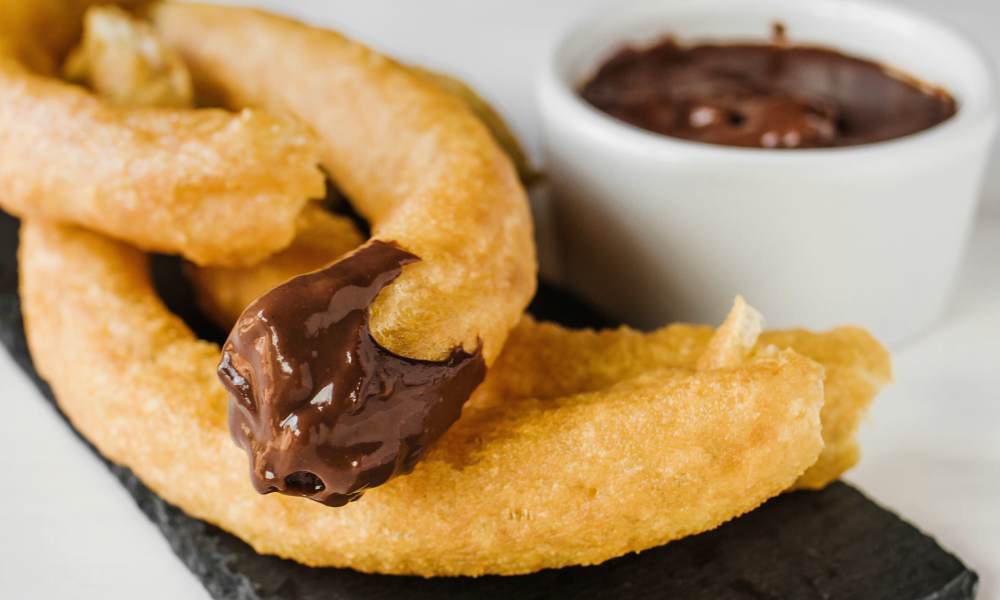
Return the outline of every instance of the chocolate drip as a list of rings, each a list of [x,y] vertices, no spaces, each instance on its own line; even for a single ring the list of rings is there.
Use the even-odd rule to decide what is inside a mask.
[[[850,146],[893,139],[927,129],[955,115],[956,102],[944,91],[889,72],[879,64],[818,47],[788,46],[782,28],[775,30],[775,44],[750,44],[681,46],[668,38],[647,49],[626,48],[614,55],[580,91],[583,98],[598,109],[636,126],[672,137],[728,146],[785,148]]]
[[[420,259],[391,243],[374,241],[325,269],[291,279],[258,299],[246,308],[224,345],[218,374],[230,394],[229,421],[232,438],[249,454],[251,481],[260,493],[278,492],[307,497],[331,506],[340,506],[360,497],[364,491],[412,470],[427,448],[459,418],[462,406],[484,377],[486,369],[480,347],[472,354],[457,346],[444,361],[426,361],[401,357],[380,346],[368,330],[369,308],[380,290],[395,279],[405,265]]]

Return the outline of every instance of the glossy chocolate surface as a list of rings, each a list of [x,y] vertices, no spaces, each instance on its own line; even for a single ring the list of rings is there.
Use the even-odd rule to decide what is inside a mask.
[[[714,144],[745,147],[794,148],[853,146],[898,138],[932,127],[956,114],[956,103],[946,92],[888,70],[879,64],[824,48],[788,45],[781,27],[776,27],[773,44],[706,44],[687,47],[667,38],[646,49],[624,48],[607,61],[581,89],[581,96],[595,107],[623,121],[663,135]]]
[[[230,393],[229,421],[232,438],[249,454],[251,479],[258,492],[305,496],[333,507],[359,498],[365,490],[412,470],[427,448],[457,420],[465,402],[484,377],[486,369],[480,348],[471,353],[456,347],[447,359],[439,362],[410,359],[393,354],[375,341],[368,328],[369,308],[380,290],[400,275],[403,266],[419,259],[396,245],[376,240],[328,267],[287,281],[248,306],[225,343],[218,375]]]

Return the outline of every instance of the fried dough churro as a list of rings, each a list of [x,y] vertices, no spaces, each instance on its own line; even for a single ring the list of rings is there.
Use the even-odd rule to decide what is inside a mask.
[[[273,290],[256,302],[245,323],[234,330],[224,350],[219,374],[234,396],[231,412],[233,433],[250,454],[252,479],[260,490],[300,493],[334,505],[359,497],[362,491],[410,469],[425,447],[457,419],[462,404],[482,378],[485,367],[509,329],[501,319],[485,323],[486,333],[477,334],[474,354],[456,342],[445,360],[454,366],[437,365],[387,349],[370,335],[368,305],[351,307],[350,291],[368,287],[371,291],[365,302],[371,303],[385,285],[402,274],[402,265],[422,260],[407,249],[415,245],[428,251],[433,259],[430,283],[436,286],[448,278],[441,268],[493,267],[497,272],[480,273],[477,284],[500,280],[498,286],[451,299],[450,306],[468,305],[458,314],[475,313],[480,299],[487,309],[480,319],[496,310],[521,312],[533,288],[534,257],[524,192],[509,175],[509,163],[492,138],[507,131],[500,120],[468,88],[425,83],[409,69],[390,63],[389,70],[374,68],[341,51],[347,42],[334,34],[315,30],[329,66],[355,67],[358,89],[380,95],[385,109],[398,102],[393,85],[380,85],[401,74],[418,93],[410,95],[411,106],[430,112],[445,126],[428,132],[419,118],[399,118],[394,131],[437,143],[450,167],[467,165],[446,181],[435,181],[431,172],[428,186],[414,179],[419,173],[404,174],[396,183],[427,188],[415,199],[394,196],[386,219],[413,235],[387,243],[377,239],[303,284],[293,289]],[[112,8],[90,10],[83,42],[67,67],[90,81],[97,91],[122,106],[190,103],[190,94],[175,89],[177,80],[187,82],[187,69],[171,49],[164,47],[148,25]],[[459,252],[433,247],[441,242],[415,224],[406,225],[413,208],[438,211],[456,206],[467,214],[464,234],[478,237]],[[294,427],[318,419],[337,424],[324,443]],[[400,263],[381,265],[361,258],[384,254],[390,248],[398,248]],[[368,428],[367,442],[359,445],[347,422],[354,416]],[[310,124],[332,125],[326,115],[307,106],[301,113]],[[486,108],[493,121],[492,131],[484,129],[470,107]],[[467,263],[473,250],[498,254],[474,266]],[[261,28],[271,31],[290,24],[272,17],[262,19]],[[312,388],[313,400],[334,394],[320,404],[301,402],[302,388]],[[318,319],[331,334],[321,339],[311,324]],[[350,409],[340,415],[340,394],[349,394]],[[276,363],[258,349],[273,344]],[[225,268],[201,273],[211,278],[225,277]],[[305,221],[321,219],[321,212],[307,210]],[[418,408],[427,412],[419,423],[413,416]],[[258,14],[245,11],[234,11],[238,19]],[[328,314],[301,315],[305,307]],[[306,454],[325,458],[304,464]],[[439,296],[436,303],[449,306],[448,296]],[[412,309],[409,305],[396,308],[396,316]],[[296,331],[304,325],[312,329],[304,336]],[[385,420],[385,428],[375,429],[373,423]],[[297,255],[295,251],[286,251],[279,258]],[[343,346],[331,356],[328,349]],[[448,219],[462,221],[454,212]]]
[[[115,108],[80,88],[34,72],[8,54],[0,54],[0,202],[0,207],[13,214],[75,223],[126,241],[145,250],[181,254],[199,264],[251,264],[288,245],[295,234],[295,220],[308,198],[323,196],[323,185],[314,138],[300,125],[249,109],[236,114],[216,109]],[[19,3],[26,22],[44,18],[46,2],[33,7],[31,3]],[[8,38],[8,49],[22,45],[14,39]]]
[[[167,4],[152,8],[155,30],[120,11],[94,9],[84,42],[69,66],[117,106],[35,74],[11,59],[0,63],[0,78],[34,89],[40,100],[73,101],[105,115],[169,114],[160,105],[191,103],[182,81],[189,65],[195,81],[235,107],[257,106],[313,128],[318,158],[373,226],[373,238],[364,244],[352,222],[300,202],[274,226],[288,248],[259,250],[250,269],[185,236],[183,222],[161,222],[179,252],[214,265],[188,268],[206,313],[234,327],[223,349],[198,339],[163,304],[152,287],[144,246],[116,229],[83,224],[139,247],[67,224],[25,219],[19,257],[25,329],[35,363],[70,420],[107,458],[131,468],[153,491],[192,515],[223,527],[262,551],[314,565],[384,573],[439,575],[515,574],[568,565],[592,564],[715,527],[793,486],[820,486],[854,458],[853,434],[863,408],[890,373],[883,349],[860,330],[761,333],[762,317],[740,298],[720,329],[682,325],[645,335],[625,328],[609,332],[570,331],[522,316],[534,288],[535,261],[528,211],[516,171],[465,92],[394,62],[336,34],[246,9]],[[79,196],[53,199],[62,220],[80,223]],[[336,510],[285,496],[255,494],[253,489],[305,496],[335,507],[365,497]],[[169,127],[149,132],[148,140],[162,144]],[[223,203],[218,218],[232,218],[233,204]],[[245,455],[250,457],[252,487],[245,482]],[[112,222],[123,214],[121,204],[110,204]]]
[[[711,327],[685,324],[670,325],[649,334],[625,328],[604,331],[572,330],[526,318],[512,334],[504,353],[493,369],[521,373],[520,378],[507,380],[498,396],[531,393],[543,397],[600,389],[611,381],[634,376],[654,368],[693,368],[704,354],[714,333]],[[854,327],[840,327],[828,332],[812,332],[803,330],[763,331],[754,348],[754,354],[766,353],[769,348],[790,349],[819,363],[824,369],[824,402],[821,414],[824,448],[819,458],[795,483],[794,488],[819,489],[832,482],[858,461],[858,450],[855,436],[861,420],[875,396],[892,379],[889,354],[867,331]],[[550,373],[560,373],[560,378],[551,377]]]
[[[484,359],[491,364],[534,291],[536,266],[531,221],[526,198],[512,164],[485,127],[461,100],[393,61],[331,31],[318,29],[281,17],[247,9],[166,2],[150,10],[154,25],[165,41],[181,53],[198,86],[236,106],[259,106],[280,115],[293,115],[313,127],[322,138],[321,162],[361,215],[371,223],[373,239],[391,241],[420,258],[379,294],[371,309],[371,332],[381,345],[403,356],[440,361],[458,345],[471,350],[482,340]]]
[[[822,446],[819,413],[823,400],[821,367],[789,350],[750,359],[735,368],[706,370],[656,368],[576,394],[526,397],[499,391],[517,388],[521,372],[499,367],[466,406],[466,415],[429,450],[413,473],[367,493],[363,500],[335,510],[281,495],[258,496],[245,482],[242,453],[232,445],[227,431],[224,393],[213,379],[218,347],[195,339],[176,317],[167,312],[151,287],[143,255],[122,244],[65,226],[27,223],[20,252],[25,318],[33,357],[71,421],[110,459],[129,467],[164,499],[247,540],[260,552],[273,553],[311,565],[347,566],[362,571],[432,575],[519,573],[572,564],[590,564],[711,528],[752,508],[789,486],[816,460]]]
[[[224,329],[229,330],[250,302],[276,286],[296,276],[322,267],[357,248],[364,240],[352,221],[348,218],[331,214],[318,207],[308,206],[300,215],[298,222],[298,233],[288,248],[249,268],[225,267],[197,267],[190,265],[185,272],[193,282],[196,290],[211,290],[210,293],[198,293],[196,297],[201,310]]]
[[[461,100],[489,130],[497,142],[513,162],[522,182],[527,186],[539,179],[541,175],[532,167],[526,152],[508,124],[495,108],[466,83],[454,77],[415,65],[408,65],[410,72],[424,79]]]
[[[824,447],[819,459],[795,482],[795,488],[818,489],[826,486],[857,463],[859,455],[855,438],[860,422],[876,394],[892,379],[889,353],[865,330],[854,327],[843,327],[821,333],[798,330],[757,332],[755,318],[727,323],[735,330],[731,335],[715,337],[717,343],[730,343],[730,347],[707,352],[714,330],[707,326],[675,324],[647,334],[624,327],[607,331],[572,330],[524,317],[512,333],[484,385],[501,386],[494,391],[494,397],[553,397],[597,391],[615,381],[660,368],[695,368],[700,361],[740,359],[745,352],[748,340],[756,340],[755,352],[771,347],[792,349],[824,366],[825,400],[821,413]],[[305,242],[319,233],[303,228],[301,252],[287,259],[272,258],[250,268],[227,269],[225,278],[215,278],[198,269],[190,270],[197,299],[219,326],[230,328],[246,305],[264,291],[296,275],[316,268],[335,258],[339,251]],[[345,218],[339,225],[349,231],[354,226]]]
[[[248,453],[251,478],[259,491],[303,495],[334,506],[358,498],[362,492],[410,470],[427,445],[452,424],[534,293],[536,266],[530,211],[514,164],[470,107],[469,99],[338,34],[265,13],[244,9],[169,3],[154,6],[150,12],[157,32],[182,55],[199,88],[235,107],[255,106],[305,122],[320,135],[322,165],[372,227],[370,242],[321,270],[282,283],[250,304],[223,346],[218,375],[233,397],[230,414],[235,438]],[[367,424],[361,439],[354,431],[354,422]]]

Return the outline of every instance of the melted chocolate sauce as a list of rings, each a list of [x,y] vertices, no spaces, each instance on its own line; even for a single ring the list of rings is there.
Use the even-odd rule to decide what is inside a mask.
[[[258,491],[304,496],[331,506],[340,506],[360,497],[365,490],[412,470],[427,448],[459,418],[462,406],[484,377],[486,369],[480,348],[472,353],[456,347],[445,361],[425,361],[401,357],[380,346],[368,330],[369,307],[381,289],[395,279],[405,265],[420,259],[391,243],[373,241],[350,256],[321,270],[292,279],[250,304],[238,321],[223,348],[219,377],[230,393],[229,421],[232,438],[249,454],[251,480]]]
[[[664,135],[708,143],[744,147],[789,148],[850,146],[888,140],[925,130],[955,115],[957,103],[944,91],[889,72],[879,64],[819,47],[787,46],[782,27],[776,26],[774,43],[682,46],[668,38],[646,49],[625,48],[614,55],[580,91],[583,98],[597,108],[628,123]]]

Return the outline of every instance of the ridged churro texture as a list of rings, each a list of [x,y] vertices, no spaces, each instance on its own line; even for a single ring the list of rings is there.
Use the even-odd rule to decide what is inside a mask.
[[[514,348],[544,348],[527,356],[503,358],[468,404],[463,418],[433,447],[412,474],[368,492],[360,501],[336,510],[297,498],[257,494],[246,480],[244,456],[227,435],[225,394],[214,378],[218,347],[196,339],[161,303],[151,286],[145,257],[139,251],[84,230],[32,221],[23,225],[20,253],[21,292],[27,333],[34,361],[74,425],[111,460],[129,467],[162,498],[243,538],[261,552],[277,554],[308,564],[350,567],[361,571],[429,575],[514,574],[573,564],[592,564],[718,526],[788,488],[816,459],[822,447],[820,409],[823,403],[823,368],[793,351],[772,351],[726,369],[649,368],[648,342],[629,352],[629,340],[584,333],[578,340],[560,333],[545,341],[554,328],[524,322]],[[618,368],[596,358],[568,363],[557,354],[559,340],[601,351],[616,350]],[[692,345],[708,343],[706,339],[682,344],[696,361]],[[520,364],[536,356],[542,364]]]
[[[491,363],[534,292],[536,265],[532,226],[526,196],[513,165],[486,128],[462,100],[401,65],[341,35],[251,9],[168,3],[152,7],[151,18],[162,39],[181,53],[198,87],[236,107],[255,106],[303,120],[320,135],[322,164],[355,207],[372,225],[373,238],[394,242],[421,258],[380,294],[372,308],[371,329],[378,342],[392,351],[413,358],[442,359],[458,344],[471,351],[482,339],[484,357]]]

